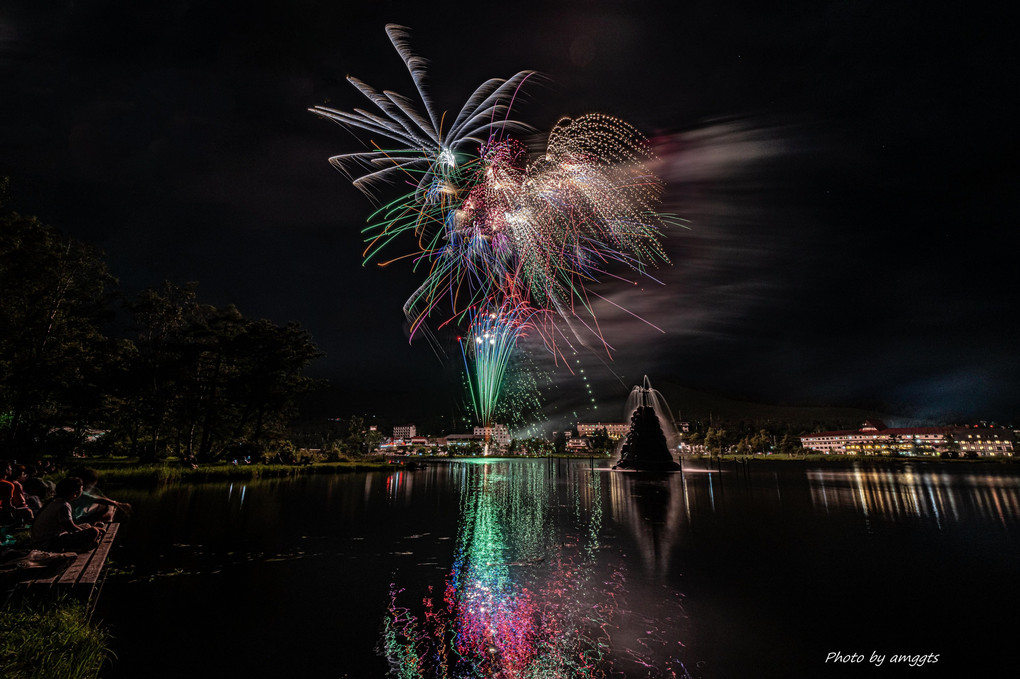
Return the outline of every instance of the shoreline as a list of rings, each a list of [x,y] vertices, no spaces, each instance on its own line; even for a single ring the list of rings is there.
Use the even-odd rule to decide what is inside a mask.
[[[189,482],[237,481],[388,470],[414,470],[422,465],[459,461],[523,459],[570,460],[611,463],[616,456],[553,455],[549,456],[449,456],[399,456],[343,462],[328,462],[303,465],[265,464],[214,464],[194,469],[170,462],[138,465],[135,461],[103,459],[78,460],[76,465],[96,469],[104,486],[125,487],[161,486]],[[702,455],[682,454],[677,458],[680,463],[710,467],[740,467],[765,463],[790,464],[812,464],[837,467],[898,467],[935,464],[968,468],[978,465],[999,467],[1020,464],[1020,457],[1007,457],[964,459],[949,459],[934,457],[909,457],[810,455],[800,456],[778,455]]]

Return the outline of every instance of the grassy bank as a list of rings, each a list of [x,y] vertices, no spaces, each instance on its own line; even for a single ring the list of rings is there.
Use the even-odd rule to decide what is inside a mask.
[[[272,464],[230,464],[226,463],[204,464],[194,469],[173,461],[149,464],[141,464],[129,459],[90,459],[81,461],[82,465],[96,470],[100,474],[104,488],[111,486],[138,486],[170,484],[184,482],[223,481],[245,481],[266,478],[283,478],[311,474],[332,474],[383,469],[390,465],[380,461],[359,461],[327,462],[302,465]]]
[[[108,647],[108,633],[97,624],[90,621],[84,604],[70,599],[62,598],[55,601],[43,602],[29,599],[12,602],[4,608],[0,620],[0,675],[6,679],[90,679],[97,677],[104,662],[111,653]]]
[[[161,484],[183,482],[256,480],[262,478],[282,478],[313,474],[331,474],[380,469],[388,467],[385,463],[367,462],[335,462],[304,465],[264,464],[235,465],[231,464],[218,464],[202,465],[195,469],[172,464],[134,465],[130,466],[107,468],[102,471],[103,484],[132,485]]]

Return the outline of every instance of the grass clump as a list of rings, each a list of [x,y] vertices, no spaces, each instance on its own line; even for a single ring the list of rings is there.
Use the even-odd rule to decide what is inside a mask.
[[[91,622],[84,603],[61,597],[56,602],[27,599],[8,603],[0,617],[0,676],[9,679],[94,679],[111,653],[107,645],[109,636],[100,626]]]

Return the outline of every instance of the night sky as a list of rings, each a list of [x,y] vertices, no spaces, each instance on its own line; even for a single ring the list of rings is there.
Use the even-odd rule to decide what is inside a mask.
[[[628,120],[655,142],[666,207],[688,221],[666,239],[672,265],[654,272],[664,284],[606,285],[601,292],[662,331],[606,307],[603,328],[613,355],[580,352],[573,376],[532,351],[555,385],[554,407],[575,410],[587,397],[580,365],[603,414],[611,421],[640,377],[761,402],[872,406],[919,417],[1020,422],[1020,363],[1017,359],[1018,161],[1017,51],[1007,17],[971,4],[890,2],[785,2],[765,11],[726,1],[449,3],[288,1],[272,4],[183,0],[155,3],[98,1],[6,3],[0,11],[0,174],[12,177],[13,209],[34,215],[99,248],[129,294],[164,281],[198,281],[201,301],[236,305],[246,316],[301,323],[327,355],[313,370],[339,387],[338,407],[400,407],[408,419],[451,408],[459,354],[442,362],[425,342],[409,343],[401,306],[422,277],[406,268],[361,266],[361,227],[373,206],[326,159],[359,148],[356,137],[306,111],[318,103],[345,110],[367,105],[344,76],[411,95],[414,87],[382,30],[389,21],[412,28],[414,51],[430,60],[430,92],[441,106],[454,112],[481,81],[533,68],[545,75],[515,107],[516,117],[546,130],[561,116],[599,111]]]

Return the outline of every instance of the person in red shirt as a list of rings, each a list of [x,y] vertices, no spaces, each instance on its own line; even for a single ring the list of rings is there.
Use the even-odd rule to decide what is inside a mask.
[[[11,463],[6,460],[0,460],[0,524],[5,525],[26,523],[32,521],[34,512],[26,505],[23,491],[19,493],[21,484],[17,484],[12,480],[13,470]]]
[[[23,487],[23,483],[28,476],[27,469],[24,465],[16,465],[7,479],[14,485],[14,491],[12,499],[12,505],[14,509],[29,507]]]

